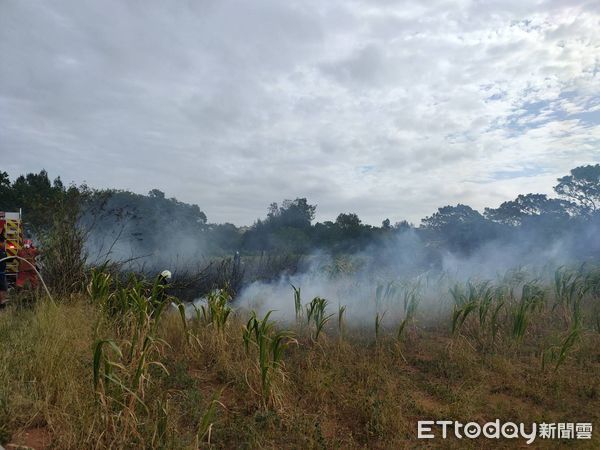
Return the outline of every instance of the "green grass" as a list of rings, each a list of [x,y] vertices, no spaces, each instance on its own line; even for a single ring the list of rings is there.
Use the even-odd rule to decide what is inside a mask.
[[[299,319],[295,330],[252,312],[232,311],[226,291],[214,291],[195,317],[182,321],[181,311],[168,307],[172,300],[156,283],[133,279],[117,281],[100,271],[91,274],[86,293],[57,299],[54,305],[40,297],[31,307],[16,301],[0,315],[0,443],[21,442],[25,433],[44,433],[57,449],[102,448],[410,448],[423,444],[416,440],[416,422],[423,419],[588,422],[600,422],[600,335],[597,328],[599,298],[591,274],[561,277],[558,285],[522,277],[509,282],[474,281],[454,286],[446,296],[452,305],[438,321],[427,320],[428,309],[422,290],[404,284],[383,285],[373,298],[387,313],[382,327],[383,314],[376,315],[376,326],[354,323],[343,305],[338,306],[337,321],[329,321],[328,301],[319,297],[302,306],[299,287],[291,292]],[[463,448],[464,442],[449,440],[443,444],[450,448]],[[506,442],[478,441],[477,446],[510,445]],[[587,448],[598,448],[600,436],[597,432]]]

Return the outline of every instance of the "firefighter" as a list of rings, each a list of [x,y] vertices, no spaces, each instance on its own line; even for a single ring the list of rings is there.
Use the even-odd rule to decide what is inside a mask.
[[[153,284],[152,289],[150,295],[152,306],[156,309],[160,307],[169,297],[166,290],[171,280],[172,276],[171,272],[168,270],[163,270],[156,278]]]
[[[4,235],[0,232],[0,308],[4,308],[7,302],[7,294],[8,288],[6,276],[6,259],[7,255],[5,249],[5,239]]]
[[[172,273],[168,270],[164,270],[160,273],[158,282],[164,286],[165,286],[169,283],[172,277]]]
[[[37,250],[30,239],[26,239],[23,246],[18,252],[17,255],[24,260],[19,260],[19,269],[16,282],[16,286],[20,288],[25,287],[28,283],[33,287],[37,287],[38,283],[37,273],[35,269],[36,265]]]

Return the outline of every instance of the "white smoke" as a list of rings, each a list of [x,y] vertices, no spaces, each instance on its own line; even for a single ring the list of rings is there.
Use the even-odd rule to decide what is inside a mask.
[[[419,313],[422,318],[431,319],[447,312],[451,305],[449,290],[455,284],[470,281],[485,281],[498,282],[516,271],[523,273],[531,280],[549,281],[557,268],[564,265],[572,266],[600,262],[600,229],[592,223],[582,229],[565,231],[559,238],[542,241],[532,232],[517,232],[509,239],[504,238],[486,243],[470,255],[462,255],[445,250],[434,251],[412,230],[399,234],[396,239],[384,247],[373,246],[360,253],[336,259],[320,252],[311,256],[306,270],[292,276],[285,276],[271,282],[255,282],[246,287],[240,294],[237,305],[245,309],[254,310],[261,314],[274,310],[272,317],[287,322],[294,320],[295,314],[292,285],[300,289],[304,305],[317,296],[329,300],[328,313],[337,313],[339,306],[347,306],[346,319],[355,324],[365,324],[372,323],[376,314],[386,313],[384,324],[405,316],[404,294],[416,288],[419,296]],[[377,291],[391,284],[397,288],[397,294],[382,304],[378,300]],[[337,270],[340,264],[348,271]]]

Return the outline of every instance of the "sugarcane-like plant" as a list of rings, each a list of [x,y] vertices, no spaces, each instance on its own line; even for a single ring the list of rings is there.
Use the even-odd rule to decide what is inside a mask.
[[[260,377],[260,389],[262,404],[264,408],[277,403],[276,395],[273,391],[273,383],[276,378],[283,380],[285,376],[283,360],[283,355],[286,348],[292,343],[296,343],[293,333],[286,331],[276,331],[274,322],[270,320],[271,310],[260,320],[253,310],[243,330],[243,343],[247,355],[251,355],[254,347],[258,370]]]

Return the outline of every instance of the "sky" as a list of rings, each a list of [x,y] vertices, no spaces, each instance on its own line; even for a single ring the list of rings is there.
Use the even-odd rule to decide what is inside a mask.
[[[378,224],[387,217],[393,222],[407,219],[415,224],[442,205],[464,203],[480,210],[514,198],[520,193],[551,193],[557,179],[576,166],[600,162],[600,1],[519,0],[433,1],[263,0],[244,1],[0,0],[0,168],[12,176],[43,169],[65,181],[144,193],[156,187],[171,197],[199,205],[210,221],[248,224],[265,215],[270,202],[304,197],[317,206],[317,220],[332,220],[341,212],[356,212],[365,223]]]

